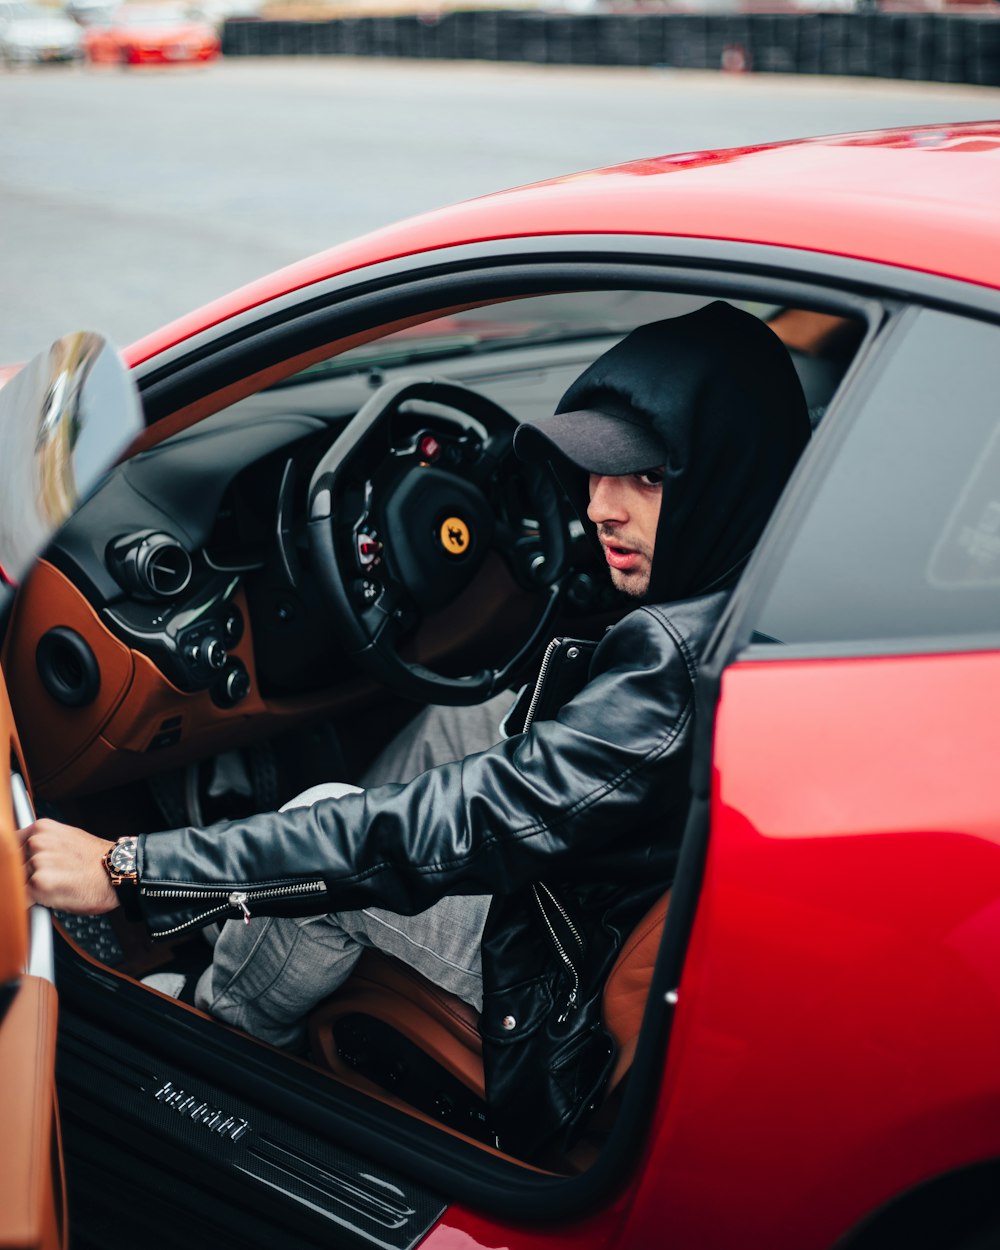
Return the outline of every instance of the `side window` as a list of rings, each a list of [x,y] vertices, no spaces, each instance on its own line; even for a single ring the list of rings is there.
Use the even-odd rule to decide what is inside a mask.
[[[814,496],[756,623],[754,642],[872,644],[872,650],[937,639],[993,635],[1000,646],[1000,326],[926,309],[916,316],[892,349],[860,415],[846,435],[836,459]]]

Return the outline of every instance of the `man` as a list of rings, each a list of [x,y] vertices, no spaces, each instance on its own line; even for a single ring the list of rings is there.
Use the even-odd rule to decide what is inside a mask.
[[[341,983],[366,944],[386,949],[480,1009],[487,1091],[505,1148],[529,1158],[568,1140],[600,1093],[614,1057],[599,1014],[603,984],[625,936],[672,881],[688,804],[697,660],[810,432],[805,402],[788,354],[765,324],[727,304],[715,303],[686,316],[639,328],[599,359],[570,387],[554,416],[519,427],[514,446],[522,458],[549,461],[598,539],[614,585],[641,605],[609,630],[583,667],[575,696],[494,745],[479,711],[429,711],[361,789],[335,798],[307,794],[304,805],[204,829],[185,829],[109,842],[45,820],[25,832],[29,887],[34,899],[67,910],[103,913],[122,899],[161,937],[231,916],[199,988],[199,1003],[224,1019],[279,1045],[296,1045],[306,1012]]]

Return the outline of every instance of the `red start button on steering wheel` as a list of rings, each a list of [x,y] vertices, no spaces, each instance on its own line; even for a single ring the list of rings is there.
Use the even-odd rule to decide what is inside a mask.
[[[418,450],[421,458],[430,463],[435,462],[440,456],[442,449],[440,441],[432,434],[428,433],[420,437],[418,444]]]

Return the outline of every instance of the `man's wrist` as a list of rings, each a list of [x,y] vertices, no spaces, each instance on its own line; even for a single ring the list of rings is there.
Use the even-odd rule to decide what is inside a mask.
[[[103,864],[112,885],[117,888],[127,885],[138,885],[137,851],[139,842],[136,836],[126,836],[118,839],[108,850],[102,858]]]

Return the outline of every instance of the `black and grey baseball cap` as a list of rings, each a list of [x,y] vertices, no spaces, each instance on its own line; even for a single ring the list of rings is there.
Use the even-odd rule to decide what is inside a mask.
[[[664,465],[667,457],[665,444],[650,426],[635,415],[615,415],[609,412],[588,409],[562,412],[525,420],[515,432],[514,449],[521,459],[535,462],[552,460],[555,454],[585,472],[603,475],[620,476]]]
[[[752,313],[717,299],[689,313],[637,327],[590,364],[560,398],[555,415],[526,420],[515,433],[514,449],[527,460],[547,460],[583,521],[589,499],[584,472],[618,476],[664,467],[665,477],[646,602],[668,603],[732,583],[750,555],[811,432],[804,396],[788,350],[772,329]]]

